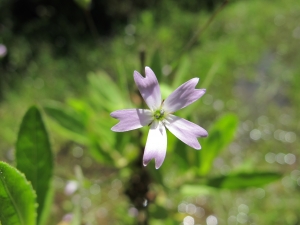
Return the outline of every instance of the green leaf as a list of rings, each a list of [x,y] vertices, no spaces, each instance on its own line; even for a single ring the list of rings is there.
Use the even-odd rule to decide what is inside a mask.
[[[185,82],[190,78],[189,76],[191,67],[191,63],[189,57],[186,55],[185,55],[180,59],[178,67],[176,68],[176,72],[174,76],[173,82],[172,84],[173,88],[177,88],[178,87]]]
[[[48,104],[43,107],[48,116],[50,116],[53,120],[66,129],[70,131],[78,134],[83,135],[85,134],[85,123],[83,118],[82,118],[73,111],[69,109],[66,109],[66,107],[61,105],[57,103],[53,104]]]
[[[167,210],[163,207],[157,204],[151,204],[149,208],[150,213],[151,217],[151,218],[160,219],[164,220],[167,219],[169,214],[168,215],[168,210]]]
[[[0,162],[0,219],[2,225],[36,225],[36,196],[32,187],[30,183],[26,180],[25,176],[21,173],[15,168],[3,162]]]
[[[259,187],[268,184],[281,178],[282,176],[281,174],[272,172],[255,172],[253,173],[240,173],[226,176],[222,176],[214,178],[208,180],[207,185],[215,188],[226,189],[242,189],[250,187]]]
[[[220,118],[216,121],[208,132],[208,137],[202,140],[201,145],[202,143],[202,149],[199,153],[200,161],[199,170],[199,174],[203,176],[207,174],[210,170],[214,159],[233,139],[238,125],[238,119],[236,115],[232,114],[226,114]]]
[[[160,57],[159,52],[159,50],[157,49],[152,56],[150,66],[151,70],[152,69],[156,76],[159,81],[161,81],[162,77],[162,66]]]
[[[89,151],[93,158],[99,162],[107,164],[114,165],[115,162],[114,161],[111,155],[112,152],[109,152],[105,149],[101,147],[97,139],[97,137],[92,137],[91,136],[90,141]]]
[[[120,88],[116,85],[115,81],[112,80],[107,73],[106,73],[102,71],[96,73],[92,73],[92,72],[88,74],[89,88],[89,100],[92,104],[97,110],[100,107],[108,111],[109,112],[119,109],[125,108],[127,107],[129,98],[124,100],[124,94],[120,92]]]
[[[77,5],[83,9],[84,10],[88,10],[89,9],[91,4],[91,0],[74,0],[77,4]]]
[[[117,77],[118,81],[118,85],[121,93],[122,93],[123,97],[123,99],[128,99],[129,102],[130,96],[128,82],[128,76],[130,73],[131,76],[131,72],[129,73],[126,71],[124,65],[124,61],[120,60],[117,60],[116,63],[116,67],[118,75]],[[129,104],[127,105],[131,107],[129,108],[132,108],[131,104],[128,102]]]
[[[180,193],[185,196],[193,196],[206,195],[210,194],[213,189],[213,188],[204,185],[192,184],[184,184],[180,189]]]
[[[16,157],[17,169],[24,173],[26,177],[32,184],[33,188],[36,192],[37,196],[38,210],[38,222],[40,225],[40,218],[42,214],[44,209],[50,209],[45,205],[50,186],[53,169],[53,157],[47,132],[46,130],[39,111],[36,107],[32,106],[27,112],[24,117],[20,128],[16,145]]]
[[[75,204],[73,211],[73,217],[70,225],[80,225],[81,223],[82,218],[81,209],[81,203],[82,199],[79,199],[78,200],[78,204]],[[84,176],[82,170],[80,166],[76,165],[75,168],[75,173],[77,180],[79,184],[79,190],[81,194],[80,196],[83,198],[82,196],[84,195],[83,192],[85,191],[84,188]]]
[[[205,77],[204,81],[203,81],[201,86],[207,89],[208,89],[210,85],[214,79],[215,75],[216,75],[221,64],[220,60],[215,60],[217,61],[213,63],[210,69]]]

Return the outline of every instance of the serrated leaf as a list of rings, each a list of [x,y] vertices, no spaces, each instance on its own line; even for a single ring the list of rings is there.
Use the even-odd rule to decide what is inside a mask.
[[[207,181],[207,185],[215,188],[224,189],[242,189],[250,187],[259,187],[268,184],[281,178],[282,176],[281,174],[272,172],[255,172],[253,173],[242,173],[225,176],[226,175],[210,179]]]
[[[3,162],[0,162],[0,218],[0,222],[4,225],[36,225],[36,196],[32,187],[30,183],[26,180],[25,176],[21,173],[15,168]]]
[[[199,153],[200,161],[199,170],[199,174],[203,176],[207,174],[210,170],[214,159],[233,139],[238,125],[238,119],[236,115],[232,114],[226,114],[217,120],[209,130],[208,133],[208,137],[202,140],[201,144],[203,149]]]
[[[33,105],[26,113],[22,121],[20,128],[16,145],[16,157],[17,169],[24,173],[26,177],[32,184],[33,188],[36,192],[37,196],[38,210],[37,209],[38,215],[38,224],[40,224],[40,215],[45,214],[44,209],[50,209],[46,205],[46,199],[49,192],[50,184],[53,171],[53,157],[47,132],[44,125],[41,115],[38,109]]]

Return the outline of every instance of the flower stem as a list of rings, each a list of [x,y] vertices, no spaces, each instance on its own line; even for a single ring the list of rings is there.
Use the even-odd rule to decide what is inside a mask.
[[[222,10],[227,4],[228,4],[229,0],[224,0],[224,1],[221,5],[211,16],[204,25],[203,27],[199,27],[199,28],[190,39],[179,53],[171,62],[175,61],[180,59],[184,52],[188,51],[197,41],[199,37],[209,26],[215,18]]]

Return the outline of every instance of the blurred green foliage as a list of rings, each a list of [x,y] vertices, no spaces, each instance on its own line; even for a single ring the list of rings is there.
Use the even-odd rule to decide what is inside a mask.
[[[47,115],[46,122],[49,126],[54,150],[57,156],[55,183],[58,193],[55,200],[57,209],[52,214],[58,222],[63,215],[74,210],[72,198],[65,194],[63,188],[68,180],[79,180],[73,173],[74,164],[82,164],[85,181],[81,188],[83,193],[83,221],[88,222],[92,221],[104,224],[132,223],[134,219],[134,210],[123,194],[131,170],[130,165],[138,155],[137,139],[145,143],[148,130],[143,128],[141,139],[135,131],[119,134],[112,133],[109,128],[117,122],[108,116],[111,110],[133,107],[136,103],[134,93],[136,88],[131,75],[134,70],[141,71],[137,53],[142,45],[146,52],[146,65],[152,66],[161,83],[162,93],[165,97],[183,82],[194,77],[200,77],[199,88],[206,88],[207,92],[200,101],[178,112],[178,116],[187,118],[212,132],[221,132],[223,138],[219,142],[215,135],[211,135],[215,141],[210,146],[209,138],[199,140],[203,147],[201,152],[192,150],[168,133],[168,148],[166,160],[158,172],[151,163],[147,168],[155,181],[151,188],[156,194],[155,204],[150,205],[151,224],[178,224],[188,216],[194,217],[195,223],[205,223],[209,215],[216,215],[220,224],[296,224],[299,220],[299,169],[297,164],[299,143],[299,75],[299,5],[296,0],[256,1],[235,1],[227,5],[189,51],[184,54],[179,61],[174,60],[188,40],[209,18],[209,12],[180,7],[171,1],[164,1],[160,7],[137,10],[123,23],[115,24],[110,36],[94,38],[90,36],[78,39],[71,35],[59,35],[48,41],[49,33],[37,32],[31,33],[45,38],[35,39],[27,33],[14,33],[11,28],[15,21],[8,19],[1,23],[0,41],[8,46],[8,56],[1,59],[0,74],[5,78],[1,90],[5,93],[0,108],[1,139],[0,148],[1,157],[12,162],[11,149],[14,144],[22,115],[31,103],[41,105]],[[213,154],[203,177],[196,175],[202,165],[196,162],[202,154]],[[281,181],[268,186],[239,191],[219,190],[224,187],[244,188],[243,184],[256,187],[280,178],[278,174],[283,174]],[[218,131],[213,125],[227,112],[235,115]],[[53,31],[59,33],[64,29],[67,34],[80,27],[70,26],[66,21],[61,28]],[[8,15],[9,11],[3,10],[8,1],[0,1],[1,19]],[[101,191],[96,195],[89,193],[92,185],[101,185]],[[40,26],[25,26],[28,31],[37,31]],[[215,146],[223,146],[210,152],[204,152]],[[196,213],[189,210],[196,206]],[[217,188],[210,187],[204,184],[211,184]],[[10,81],[16,83],[12,87]],[[92,205],[87,204],[89,198]],[[41,22],[40,28],[45,28]],[[50,20],[45,17],[44,22]]]

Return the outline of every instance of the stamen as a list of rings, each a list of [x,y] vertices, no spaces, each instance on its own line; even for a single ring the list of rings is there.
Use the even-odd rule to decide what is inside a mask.
[[[159,120],[163,119],[164,115],[164,110],[162,109],[155,111],[154,116],[155,119]]]

